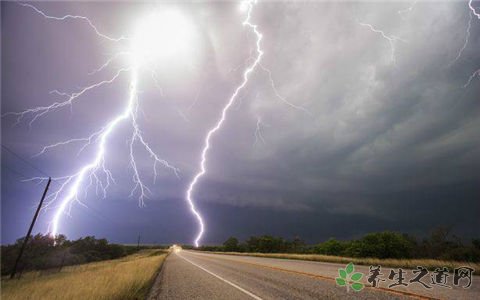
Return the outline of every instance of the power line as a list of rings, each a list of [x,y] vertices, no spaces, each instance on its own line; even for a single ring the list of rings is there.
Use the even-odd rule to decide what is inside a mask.
[[[27,160],[22,157],[8,147],[3,144],[1,144],[2,148],[6,150],[17,158],[19,159],[29,166],[47,177],[50,177],[47,173],[43,171],[31,163]]]
[[[13,155],[18,159],[22,161],[29,166],[42,174],[47,176],[45,172],[44,172],[40,169],[32,164],[28,161],[6,146],[2,144],[1,146],[6,150]],[[2,164],[2,168],[6,169],[11,172],[24,179],[27,180],[31,178],[31,176],[27,176],[23,173],[8,166],[9,165]],[[54,182],[54,183],[58,185],[58,183]]]
[[[40,169],[21,156],[11,149],[3,144],[1,144],[2,148],[6,150],[13,155],[18,159],[22,161],[29,166],[47,177],[51,177],[50,176]],[[96,213],[96,216],[108,221],[113,224],[114,222],[95,209],[91,207],[86,207],[89,209],[94,212],[94,216]],[[5,165],[2,165],[3,168],[7,169],[13,173],[17,174],[17,175],[22,177],[25,179],[29,179],[32,177],[29,177],[20,172],[13,169]],[[52,183],[60,187],[61,185],[57,182],[54,180],[52,180]]]
[[[28,179],[28,177],[22,173],[11,168],[5,165],[2,165],[2,167],[19,176],[25,179]]]
[[[47,177],[51,177],[39,168],[34,165],[11,149],[3,144],[1,144],[2,148],[3,148],[20,160],[22,161],[29,166]],[[91,210],[97,218],[102,218],[106,220],[112,224],[114,224],[114,222],[109,218],[108,218],[97,210],[91,207],[87,207],[87,209]],[[2,167],[7,169],[12,172],[26,179],[31,179],[31,177],[26,176],[20,172],[13,169],[5,165],[2,165]],[[52,183],[60,187],[61,185],[57,182],[54,180],[52,180]]]

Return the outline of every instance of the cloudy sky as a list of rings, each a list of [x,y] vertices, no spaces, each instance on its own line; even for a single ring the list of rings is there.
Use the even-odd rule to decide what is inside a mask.
[[[334,237],[342,239],[354,238],[371,231],[396,230],[423,236],[437,226],[451,226],[456,233],[465,238],[480,236],[480,172],[480,78],[474,74],[480,67],[480,19],[471,12],[466,1],[346,2],[260,2],[254,8],[251,20],[263,35],[261,68],[257,68],[229,111],[223,127],[214,135],[208,155],[208,173],[200,180],[193,197],[205,221],[206,231],[202,243],[220,243],[232,234],[242,239],[251,235],[272,234],[290,238],[297,235],[311,243]],[[198,228],[185,199],[185,192],[198,167],[205,134],[217,122],[223,107],[242,80],[244,70],[255,56],[255,35],[242,23],[246,16],[237,2],[175,3],[147,3],[43,2],[34,5],[50,16],[86,15],[101,33],[116,37],[133,35],[140,21],[153,12],[177,10],[188,24],[188,44],[185,51],[175,51],[140,69],[138,89],[139,109],[138,122],[153,151],[180,170],[178,179],[170,169],[157,166],[158,177],[154,183],[152,159],[140,145],[134,147],[139,174],[151,191],[145,207],[139,207],[138,190],[130,197],[133,186],[128,144],[132,135],[131,122],[120,123],[107,141],[106,165],[117,182],[109,187],[106,199],[92,187],[84,193],[88,180],[83,181],[79,200],[60,221],[59,231],[72,239],[91,234],[117,242],[134,242],[140,233],[145,243],[192,242]],[[130,50],[129,41],[113,42],[98,36],[83,19],[48,20],[31,8],[14,3],[1,2],[2,49],[2,113],[16,112],[67,100],[52,89],[72,94],[90,85],[112,78],[120,68],[128,67],[128,59],[120,58],[98,73],[89,74],[118,52]],[[45,114],[29,125],[35,115],[27,114],[17,125],[15,115],[2,117],[2,167],[1,171],[2,243],[11,242],[25,233],[45,184],[21,180],[38,176],[60,177],[73,174],[95,158],[96,144],[77,155],[81,142],[61,146],[34,157],[44,146],[95,133],[126,108],[131,77],[127,71],[110,84],[85,92],[74,104]],[[35,231],[46,232],[59,204],[57,200],[39,216]],[[50,186],[53,193],[61,186],[58,179]],[[480,2],[472,1],[480,13]]]

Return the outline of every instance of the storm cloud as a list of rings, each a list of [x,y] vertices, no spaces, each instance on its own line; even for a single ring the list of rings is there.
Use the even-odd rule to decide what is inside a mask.
[[[468,41],[463,51],[471,12],[464,1],[419,2],[409,10],[410,2],[359,2],[260,2],[255,8],[252,18],[264,36],[262,68],[257,69],[232,109],[224,126],[213,139],[208,158],[208,173],[200,182],[194,196],[206,221],[205,243],[219,243],[232,234],[241,238],[265,233],[291,237],[298,234],[309,242],[317,242],[329,237],[350,238],[370,231],[397,230],[421,235],[438,226],[452,226],[455,232],[464,237],[479,236],[480,103],[479,77],[469,78],[480,66],[480,20],[473,16]],[[135,197],[128,198],[132,186],[126,142],[132,133],[127,125],[120,127],[108,144],[110,154],[107,162],[117,181],[104,200],[92,190],[83,201],[89,208],[74,203],[69,217],[62,219],[62,232],[73,238],[87,234],[107,237],[117,241],[132,242],[140,232],[147,242],[190,242],[197,228],[184,199],[186,186],[198,168],[203,139],[241,78],[246,64],[254,53],[254,38],[242,25],[243,15],[236,3],[182,3],[175,6],[186,14],[195,26],[196,45],[189,60],[154,66],[158,74],[156,83],[147,71],[141,78],[141,126],[152,147],[164,158],[180,169],[180,179],[167,169],[159,168],[158,180],[153,184],[152,160],[139,147],[136,152],[143,175],[153,193],[144,208],[139,208]],[[122,47],[97,38],[84,23],[47,21],[30,9],[11,3],[2,3],[2,113],[46,105],[59,100],[50,90],[75,91],[80,87],[112,76],[121,63],[92,76],[87,75]],[[122,109],[128,94],[128,76],[108,86],[88,93],[72,106],[41,117],[29,128],[27,118],[14,127],[15,117],[2,117],[2,143],[53,177],[72,174],[93,155],[94,147],[77,156],[78,144],[62,147],[33,158],[46,145],[71,138],[83,137],[97,130]],[[10,242],[24,233],[42,187],[21,179],[43,175],[10,153],[2,151],[2,242]],[[76,14],[87,15],[105,32],[118,36],[129,33],[132,24],[148,10],[161,9],[175,4],[91,3],[42,3],[38,6],[52,15]],[[40,217],[37,230],[45,231],[53,212],[47,209]],[[382,30],[393,42],[372,29]]]

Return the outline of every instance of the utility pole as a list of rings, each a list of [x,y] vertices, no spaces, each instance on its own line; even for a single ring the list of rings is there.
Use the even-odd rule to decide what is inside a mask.
[[[139,250],[140,244],[141,235],[139,233],[137,241],[137,252]]]
[[[18,265],[27,243],[30,237],[33,228],[44,200],[46,196],[49,186],[51,182],[51,178],[49,177],[48,181],[46,186],[39,204],[32,220],[31,224],[29,228],[26,236],[24,240],[18,256],[15,262],[13,270],[11,274],[10,279],[13,279],[16,273]]]

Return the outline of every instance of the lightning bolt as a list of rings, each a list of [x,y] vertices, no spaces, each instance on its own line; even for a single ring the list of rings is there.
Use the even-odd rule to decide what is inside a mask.
[[[469,41],[472,20],[473,18],[473,14],[470,10],[469,16],[469,20],[466,31],[465,40],[463,45],[458,52],[456,57],[455,58],[450,64],[450,66],[454,64],[454,63],[458,61],[466,48]]]
[[[412,11],[417,4],[419,0],[414,0],[416,1],[412,2],[410,6],[404,9],[398,11],[397,13],[399,14],[402,19],[405,19],[404,14],[406,14],[412,12]]]
[[[256,57],[250,65],[246,69],[243,74],[243,79],[240,85],[238,85],[222,110],[220,117],[216,123],[208,132],[204,140],[204,146],[201,155],[199,172],[195,175],[190,183],[186,192],[186,199],[190,207],[191,211],[196,218],[200,227],[197,235],[194,241],[195,246],[199,247],[199,242],[203,235],[204,231],[204,222],[194,203],[193,194],[195,187],[202,176],[206,174],[207,171],[206,166],[208,150],[211,148],[211,140],[214,135],[222,126],[226,118],[227,112],[234,103],[239,93],[248,84],[249,76],[259,65],[262,57],[264,53],[260,46],[263,35],[258,31],[257,26],[251,22],[251,15],[254,5],[258,2],[255,0],[243,1],[242,3],[247,9],[246,19],[243,21],[242,25],[251,29],[256,38]]]
[[[51,91],[50,94],[56,94],[62,96],[66,96],[69,98],[67,100],[60,102],[56,102],[48,106],[42,106],[29,109],[19,112],[8,112],[2,115],[2,117],[7,116],[17,116],[16,124],[20,123],[23,119],[29,115],[33,116],[29,124],[30,127],[37,119],[51,112],[64,107],[68,106],[72,107],[74,103],[82,96],[89,91],[102,86],[113,83],[122,73],[129,71],[129,69],[120,69],[113,77],[107,80],[101,81],[93,84],[84,88],[77,92],[70,94],[56,90]]]
[[[138,94],[139,74],[143,69],[143,65],[136,59],[136,53],[129,51],[123,51],[117,53],[100,66],[88,74],[92,75],[97,74],[109,68],[111,64],[121,57],[126,56],[130,58],[128,66],[117,70],[111,77],[91,84],[72,93],[56,90],[50,92],[64,99],[47,106],[41,106],[18,112],[10,112],[3,115],[16,117],[16,124],[30,117],[29,127],[41,117],[67,107],[73,108],[74,104],[93,90],[109,85],[125,74],[129,74],[130,85],[127,100],[121,113],[108,121],[101,127],[86,137],[75,138],[46,146],[36,155],[41,155],[55,148],[78,143],[83,144],[78,153],[89,147],[95,147],[96,151],[94,157],[74,174],[61,177],[53,178],[60,183],[60,188],[48,195],[48,208],[54,203],[60,202],[55,209],[55,214],[50,224],[53,229],[49,232],[53,235],[58,235],[60,222],[62,217],[75,201],[81,204],[80,197],[81,192],[85,195],[92,185],[105,197],[108,187],[115,182],[113,175],[107,167],[106,162],[108,155],[108,140],[117,129],[120,123],[129,121],[132,132],[129,138],[129,161],[132,171],[133,187],[131,191],[131,196],[138,195],[139,205],[143,207],[145,198],[151,193],[148,187],[144,182],[138,169],[134,151],[135,145],[140,145],[148,154],[153,162],[154,183],[157,176],[157,166],[161,165],[170,170],[178,177],[178,169],[155,153],[144,137],[138,122],[139,100]],[[198,247],[205,228],[202,216],[196,207],[193,195],[200,179],[207,173],[207,158],[213,137],[222,127],[229,111],[247,84],[252,73],[259,68],[266,72],[275,95],[286,104],[294,108],[307,112],[303,107],[295,105],[280,95],[274,82],[270,71],[260,63],[264,53],[261,47],[261,43],[263,36],[251,19],[252,12],[258,1],[249,0],[242,3],[247,9],[246,17],[242,25],[250,29],[256,38],[255,57],[247,61],[242,80],[221,110],[220,117],[205,136],[200,158],[199,170],[192,179],[186,191],[186,198],[192,213],[199,223],[199,230],[193,243]],[[98,37],[116,43],[129,39],[123,36],[116,38],[101,32],[89,18],[77,15],[51,16],[38,9],[31,4],[19,3],[23,7],[29,8],[46,19],[61,22],[78,20],[86,23]],[[360,22],[359,25],[367,27],[370,31],[379,35],[389,43],[391,50],[391,57],[394,64],[396,63],[396,42],[407,42],[395,35],[389,35],[370,24]],[[480,20],[480,15],[473,6],[473,0],[469,0],[470,18],[464,43],[453,62],[460,58],[467,45],[470,34],[471,23],[474,16]],[[257,118],[257,125],[255,133],[256,141],[260,140],[264,141],[260,131],[261,120]],[[464,87],[468,86],[476,76],[480,76],[480,68],[472,73]],[[154,82],[161,88],[157,83],[157,75],[151,71]],[[38,177],[30,179],[41,181],[46,178]],[[416,2],[404,12],[412,10]]]
[[[369,28],[372,32],[379,34],[381,36],[389,42],[391,49],[391,55],[393,64],[396,64],[395,45],[396,41],[406,42],[406,41],[396,36],[392,35],[388,35],[383,31],[376,28],[373,25],[366,23],[359,22],[359,25]]]
[[[475,77],[478,76],[480,77],[480,69],[478,69],[472,73],[467,81],[464,85],[463,88],[467,88]],[[470,11],[471,15],[470,16],[472,19],[472,14],[475,16],[480,20],[480,13],[477,12],[473,6],[473,0],[469,0],[468,4]],[[468,44],[468,39],[470,32],[469,33],[471,20],[470,18],[466,41],[464,45],[465,48],[466,46],[467,42]]]
[[[151,192],[142,179],[135,160],[134,146],[140,144],[149,155],[153,163],[154,183],[157,176],[157,168],[158,164],[162,165],[173,172],[178,178],[178,169],[155,153],[143,136],[138,120],[139,101],[138,96],[139,73],[142,67],[137,58],[137,53],[130,51],[123,51],[117,53],[98,68],[91,72],[90,76],[109,67],[112,62],[122,56],[130,56],[129,66],[118,70],[111,78],[94,83],[73,93],[68,93],[56,90],[49,92],[67,98],[63,101],[59,101],[47,106],[41,106],[18,112],[9,112],[1,116],[16,116],[16,124],[27,118],[31,118],[29,125],[30,127],[38,118],[68,106],[72,108],[73,104],[91,91],[114,82],[125,73],[130,74],[129,95],[123,111],[109,121],[99,130],[86,137],[76,138],[46,146],[34,156],[41,155],[54,148],[75,143],[84,143],[79,152],[89,146],[96,146],[96,151],[93,159],[73,174],[53,179],[61,184],[58,189],[47,196],[46,210],[54,203],[60,202],[55,211],[53,218],[49,224],[48,232],[54,237],[58,234],[61,217],[65,214],[69,214],[73,201],[83,205],[79,198],[82,188],[85,198],[90,187],[95,183],[97,195],[101,192],[105,198],[107,190],[115,181],[111,172],[106,165],[107,153],[107,141],[120,123],[129,120],[133,131],[128,144],[130,165],[133,172],[132,179],[134,184],[130,196],[138,194],[139,206],[144,206],[144,200]],[[74,15],[66,15],[61,17],[51,16],[47,14],[30,4],[19,3],[21,6],[31,8],[46,19],[58,21],[79,20],[86,22],[98,37],[114,42],[118,42],[128,39],[124,37],[114,38],[100,32],[91,20],[87,17]],[[46,178],[36,177],[29,180],[42,181]],[[83,187],[88,179],[90,184]]]
[[[473,5],[473,0],[468,0],[469,15],[469,19],[466,31],[465,38],[464,42],[462,46],[459,50],[455,58],[450,62],[448,66],[451,66],[459,60],[467,46],[471,33],[471,28],[472,24],[473,16],[480,20],[480,13],[478,13]],[[471,74],[466,82],[463,86],[463,88],[467,88],[476,76],[480,76],[480,69],[477,69]],[[410,13],[419,1],[415,0],[408,8],[398,11],[399,15],[403,18],[403,14]],[[383,32],[378,31],[384,38],[388,39],[391,44],[392,52],[394,51],[393,44],[393,40],[388,38]],[[365,26],[369,26],[366,23]],[[373,27],[370,28],[373,30]]]
[[[266,144],[265,140],[261,132],[261,127],[263,123],[260,117],[257,117],[256,128],[254,134],[255,140],[253,145],[255,146],[260,141],[264,144]]]
[[[69,215],[73,202],[84,205],[80,200],[80,195],[83,190],[83,197],[87,196],[89,190],[93,185],[97,194],[106,197],[107,190],[111,184],[115,182],[113,175],[106,165],[108,140],[120,123],[129,120],[133,132],[128,142],[129,151],[129,159],[132,172],[133,187],[130,196],[138,193],[139,205],[144,206],[144,200],[151,192],[142,179],[135,160],[134,147],[138,143],[148,153],[153,163],[154,184],[157,177],[157,168],[159,164],[169,169],[178,176],[178,169],[165,160],[159,157],[145,140],[138,122],[139,101],[138,96],[139,73],[143,67],[135,47],[130,51],[121,51],[116,53],[97,68],[91,71],[89,75],[97,74],[107,69],[120,58],[126,56],[130,62],[128,66],[119,69],[109,78],[91,84],[73,93],[56,90],[49,92],[64,99],[47,106],[40,106],[17,112],[9,112],[1,116],[16,116],[16,124],[30,117],[29,127],[41,117],[67,107],[73,110],[73,105],[91,91],[113,83],[120,77],[126,74],[130,74],[130,83],[129,94],[125,107],[121,113],[113,118],[96,131],[85,137],[74,138],[45,146],[35,156],[42,155],[56,148],[72,144],[82,144],[77,156],[87,147],[96,147],[95,157],[75,173],[70,175],[54,178],[56,182],[60,184],[59,188],[47,196],[47,203],[44,208],[49,209],[53,203],[60,202],[49,225],[48,231],[54,236],[58,234],[61,217],[65,214]],[[243,74],[243,80],[236,88],[221,112],[220,118],[208,132],[204,141],[204,147],[201,153],[200,169],[188,186],[186,197],[192,212],[198,221],[200,226],[199,232],[195,239],[195,246],[198,246],[204,231],[204,225],[203,220],[194,203],[193,196],[194,189],[199,180],[206,172],[207,155],[211,145],[211,140],[215,134],[222,126],[230,109],[242,90],[247,84],[251,74],[257,67],[261,67],[267,74],[276,97],[289,106],[309,113],[306,109],[290,102],[278,92],[270,70],[259,63],[264,53],[260,46],[262,35],[251,21],[251,15],[257,0],[242,1],[242,6],[247,9],[246,17],[242,24],[253,32],[256,38],[255,48],[256,56],[248,59],[246,63],[247,67]],[[99,38],[105,39],[111,42],[119,42],[130,39],[123,36],[115,38],[101,32],[98,28],[88,17],[76,15],[52,16],[30,4],[18,3],[22,6],[29,8],[46,19],[54,21],[68,21],[79,20],[85,22]],[[158,82],[158,77],[154,70],[144,67],[150,71],[153,81],[163,95],[162,89]],[[262,121],[258,120],[257,127],[258,137],[263,140],[259,126]],[[43,177],[37,177],[28,179],[41,182],[47,179]]]
[[[306,109],[302,106],[297,105],[290,102],[284,97],[279,93],[274,80],[273,81],[272,73],[270,70],[261,64],[259,64],[260,68],[261,68],[265,71],[268,76],[271,86],[272,89],[276,97],[282,101],[285,104],[290,107],[304,112],[309,115],[311,115],[311,113]]]
[[[475,71],[474,71],[470,76],[466,83],[464,84],[463,88],[467,88],[475,77],[478,76],[480,76],[480,69],[479,69]]]
[[[59,21],[64,21],[70,19],[76,19],[84,21],[88,24],[99,37],[106,39],[110,41],[117,42],[128,39],[126,37],[122,36],[118,38],[111,37],[105,34],[101,33],[89,18],[83,16],[73,15],[68,14],[61,17],[52,16],[48,15],[34,6],[30,4],[26,3],[18,3],[19,5],[33,9],[36,12],[41,15],[46,19],[54,20]]]
[[[475,8],[473,6],[473,0],[469,0],[468,5],[472,13],[480,20],[480,13],[476,12]]]

